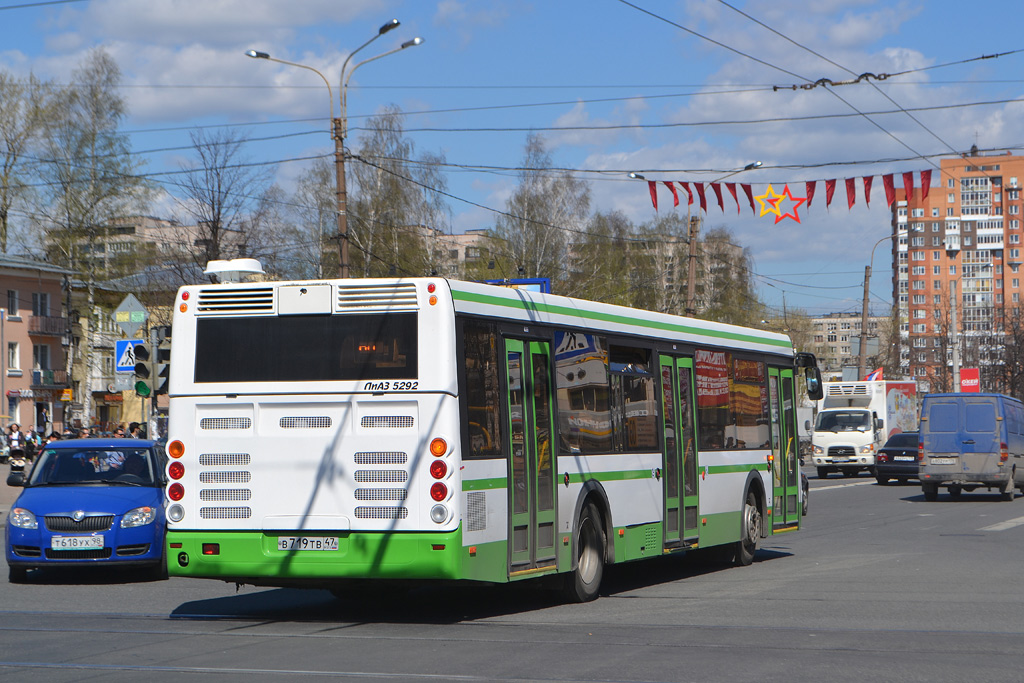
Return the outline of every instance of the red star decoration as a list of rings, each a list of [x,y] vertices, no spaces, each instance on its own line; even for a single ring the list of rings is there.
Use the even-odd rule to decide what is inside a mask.
[[[790,189],[786,183],[783,192],[777,201],[776,208],[782,199],[788,199],[792,204],[786,213],[779,213],[775,220],[775,224],[788,217],[800,223],[800,218],[798,213],[798,209],[802,204],[806,202],[806,197],[794,197],[791,193]]]

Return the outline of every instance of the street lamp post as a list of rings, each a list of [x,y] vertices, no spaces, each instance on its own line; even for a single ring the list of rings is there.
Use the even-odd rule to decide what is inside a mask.
[[[869,307],[869,283],[872,272],[875,249],[882,243],[898,236],[898,233],[893,233],[882,238],[877,241],[872,248],[871,257],[869,264],[865,266],[865,274],[862,307],[860,339],[858,359],[858,370],[859,376],[863,378],[866,374],[866,364],[867,354],[866,347],[868,327]]]
[[[420,45],[424,40],[418,37],[402,43],[399,47],[359,62],[349,70],[348,66],[353,56],[381,36],[400,25],[398,19],[393,19],[380,27],[375,35],[350,53],[343,64],[339,81],[339,117],[334,117],[333,94],[329,81],[320,71],[310,66],[272,57],[269,53],[249,49],[245,54],[251,58],[262,59],[309,70],[317,74],[327,86],[331,109],[332,133],[335,146],[337,234],[338,239],[340,278],[350,277],[349,246],[347,215],[347,197],[344,155],[344,140],[347,135],[347,92],[348,82],[353,72],[362,65],[414,46]]]

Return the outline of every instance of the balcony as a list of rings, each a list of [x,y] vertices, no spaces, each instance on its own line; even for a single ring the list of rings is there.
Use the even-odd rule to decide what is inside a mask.
[[[44,316],[36,316],[34,315],[28,318],[29,335],[39,335],[62,336],[67,332],[68,324],[68,319],[64,317]]]
[[[32,383],[31,385],[33,389],[44,389],[63,388],[67,386],[67,374],[66,370],[38,370],[32,370]]]

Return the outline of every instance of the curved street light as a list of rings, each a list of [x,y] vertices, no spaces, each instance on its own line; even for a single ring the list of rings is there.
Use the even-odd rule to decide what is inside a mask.
[[[333,93],[328,79],[318,70],[310,66],[272,57],[269,53],[250,49],[244,54],[255,59],[262,59],[304,69],[316,73],[327,86],[331,110],[332,133],[335,143],[336,195],[337,228],[338,229],[340,277],[345,279],[350,276],[348,227],[347,222],[347,196],[344,157],[344,140],[347,134],[347,91],[348,81],[354,71],[362,65],[423,43],[423,39],[418,37],[402,43],[399,47],[359,62],[348,70],[348,66],[353,56],[381,36],[399,26],[400,22],[395,18],[380,27],[375,35],[350,53],[343,64],[339,81],[339,116],[335,118],[333,104]]]

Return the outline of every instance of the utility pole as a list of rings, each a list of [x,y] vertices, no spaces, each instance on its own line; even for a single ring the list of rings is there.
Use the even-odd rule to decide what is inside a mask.
[[[870,264],[865,267],[864,287],[863,294],[860,337],[858,371],[861,378],[866,376],[867,343],[869,299],[869,283],[872,269]]]
[[[951,327],[952,338],[953,385],[951,388],[952,393],[960,391],[960,368],[959,345],[959,337],[957,323],[957,305],[956,280],[950,280]]]
[[[692,317],[696,315],[695,298],[696,265],[697,257],[697,239],[700,221],[700,216],[691,216],[689,220],[688,232],[689,246],[688,272],[687,293],[687,302],[685,310],[686,315]]]

